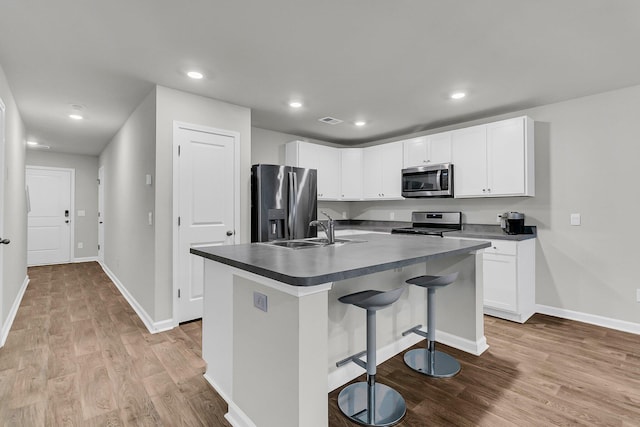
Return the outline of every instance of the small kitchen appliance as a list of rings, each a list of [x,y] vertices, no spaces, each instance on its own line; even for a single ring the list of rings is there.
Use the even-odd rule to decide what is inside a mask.
[[[517,234],[524,234],[524,226],[525,216],[523,213],[515,212],[504,212],[501,217],[501,228],[508,234],[514,235]]]
[[[411,227],[397,228],[392,229],[391,234],[407,234],[430,235],[443,237],[444,233],[452,231],[458,231],[462,229],[462,216],[461,212],[442,212],[420,211],[412,212],[412,221],[413,225]]]
[[[437,164],[407,168],[402,170],[402,196],[406,198],[448,197],[454,197],[453,180],[453,165],[449,163]]]

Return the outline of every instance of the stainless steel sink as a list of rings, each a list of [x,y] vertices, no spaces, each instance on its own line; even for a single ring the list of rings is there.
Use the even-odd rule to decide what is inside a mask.
[[[282,241],[263,242],[263,244],[268,245],[282,247],[290,249],[299,249],[316,248],[330,246],[339,247],[351,243],[362,243],[366,241],[362,240],[358,240],[337,238],[333,245],[329,245],[328,239],[324,238],[312,238],[308,239],[305,239]]]

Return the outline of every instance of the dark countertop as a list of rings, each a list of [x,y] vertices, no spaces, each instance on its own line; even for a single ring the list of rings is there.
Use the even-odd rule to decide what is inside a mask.
[[[504,232],[499,225],[467,224],[463,224],[463,229],[460,231],[448,232],[444,235],[447,237],[464,238],[499,240],[521,241],[524,240],[533,239],[537,237],[537,226],[525,226],[525,234],[511,235]]]
[[[473,224],[463,224],[463,229],[460,231],[446,232],[445,237],[484,239],[519,241],[537,238],[537,226],[525,226],[525,234],[514,235],[510,235],[504,232],[499,225]],[[336,220],[336,230],[343,230],[348,229],[386,232],[390,233],[392,228],[410,227],[412,222],[373,220]]]
[[[450,239],[430,236],[389,235],[379,234],[349,235],[349,239],[364,240],[364,243],[351,243],[340,246],[329,246],[296,250],[259,243],[222,246],[212,246],[189,250],[193,254],[288,284],[296,286],[310,286],[347,279],[428,261],[437,258],[467,253],[489,247],[491,242]]]

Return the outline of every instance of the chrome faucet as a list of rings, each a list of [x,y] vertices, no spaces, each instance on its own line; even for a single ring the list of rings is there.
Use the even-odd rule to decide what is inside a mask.
[[[323,211],[320,212],[328,218],[326,222],[327,224],[318,220],[311,221],[309,225],[312,226],[321,226],[327,237],[328,244],[335,244],[335,230],[334,221],[328,214]]]

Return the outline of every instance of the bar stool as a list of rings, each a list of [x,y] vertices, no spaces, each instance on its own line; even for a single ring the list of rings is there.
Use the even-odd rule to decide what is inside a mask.
[[[368,426],[391,426],[399,422],[406,413],[406,404],[402,396],[395,390],[383,384],[376,383],[376,311],[387,307],[397,301],[405,290],[404,285],[402,287],[387,291],[368,290],[347,295],[339,298],[340,302],[357,306],[366,310],[367,314],[367,320],[366,324],[367,338],[366,350],[337,362],[335,366],[340,367],[350,362],[356,363],[367,371],[367,381],[355,383],[345,387],[338,395],[338,405],[343,414],[356,423]],[[366,353],[368,361],[364,362],[359,358]]]
[[[412,369],[428,376],[440,378],[452,377],[460,371],[460,363],[453,357],[435,349],[436,342],[435,331],[435,290],[455,282],[458,276],[458,272],[452,274],[441,276],[434,276],[424,275],[407,280],[406,283],[422,287],[428,289],[427,300],[427,333],[419,329],[423,326],[418,325],[402,333],[403,336],[413,333],[417,334],[426,338],[427,344],[426,349],[413,349],[404,354],[404,362]]]

